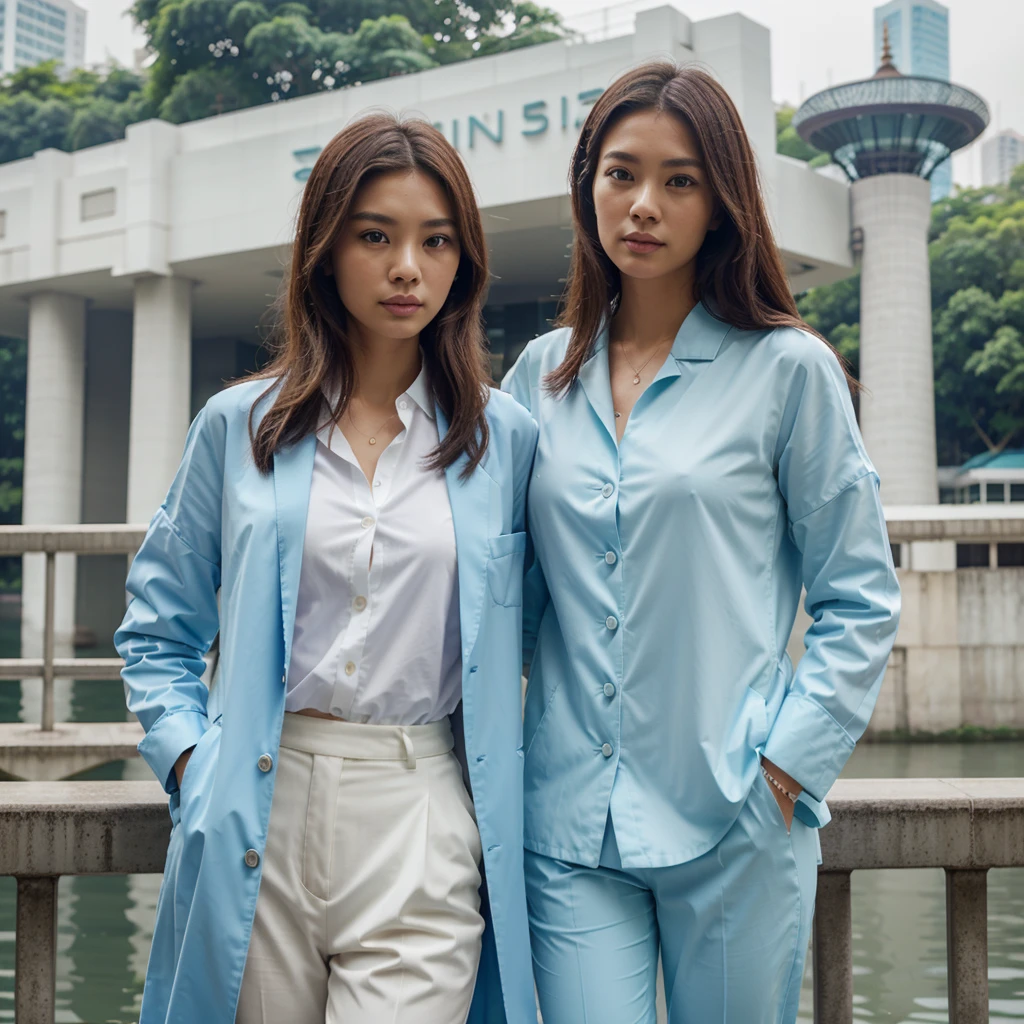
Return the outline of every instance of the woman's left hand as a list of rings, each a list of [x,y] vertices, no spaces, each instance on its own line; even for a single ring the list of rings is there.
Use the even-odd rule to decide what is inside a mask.
[[[766,758],[762,758],[762,765],[765,771],[781,784],[785,789],[797,795],[802,792],[802,786],[795,780],[771,761]],[[787,830],[791,828],[795,810],[795,803],[791,800],[775,786],[768,783],[778,804],[786,824]]]

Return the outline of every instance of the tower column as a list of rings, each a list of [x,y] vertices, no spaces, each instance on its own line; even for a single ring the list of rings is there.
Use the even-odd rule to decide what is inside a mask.
[[[887,505],[933,504],[938,501],[930,285],[927,233],[930,217],[930,182],[911,174],[885,174],[858,179],[852,183],[852,226],[862,229],[860,379],[864,389],[860,397],[860,424],[866,448],[880,475],[882,501]]]
[[[78,296],[54,292],[32,295],[29,308],[23,502],[24,525],[60,525],[80,523],[82,484],[85,375],[85,300]],[[23,555],[22,618],[22,657],[39,657],[42,651],[45,581],[45,560],[42,554]],[[58,651],[65,656],[70,653],[74,631],[76,556],[65,554],[56,556],[55,637]]]
[[[127,497],[127,519],[129,523],[148,524],[163,500],[179,464],[189,423],[191,380],[191,281],[182,278],[153,276],[138,280],[135,286],[132,353]]]

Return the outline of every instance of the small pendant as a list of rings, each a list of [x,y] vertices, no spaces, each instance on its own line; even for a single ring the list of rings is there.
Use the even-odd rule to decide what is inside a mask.
[[[375,445],[376,441],[375,437],[370,437],[369,440],[369,444],[371,445]]]
[[[639,385],[640,383],[640,376],[638,375],[633,378],[633,384],[635,385]]]

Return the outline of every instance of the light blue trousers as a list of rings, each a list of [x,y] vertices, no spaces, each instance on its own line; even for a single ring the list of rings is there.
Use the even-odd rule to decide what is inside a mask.
[[[599,868],[583,867],[527,851],[525,865],[535,977],[544,1024],[655,1024],[656,967],[660,948],[670,1024],[794,1024],[813,913],[819,851],[817,832],[795,819],[790,834],[768,783],[760,774],[734,825],[713,850],[686,864],[652,869],[622,869],[612,827],[607,829]]]

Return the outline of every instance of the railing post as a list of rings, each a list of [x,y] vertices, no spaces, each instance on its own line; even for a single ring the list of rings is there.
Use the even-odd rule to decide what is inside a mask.
[[[43,652],[42,731],[50,731],[54,730],[54,659],[55,637],[55,575],[56,555],[54,551],[46,551]]]
[[[58,878],[54,876],[17,878],[15,991],[14,1012],[17,1024],[53,1024],[55,1017],[55,992],[57,936],[57,900]]]
[[[813,937],[814,1024],[853,1024],[852,923],[851,910],[851,872],[837,872],[819,871]]]
[[[987,870],[960,870],[946,869],[946,909],[949,1024],[986,1024],[989,1019],[989,995],[987,969]]]

